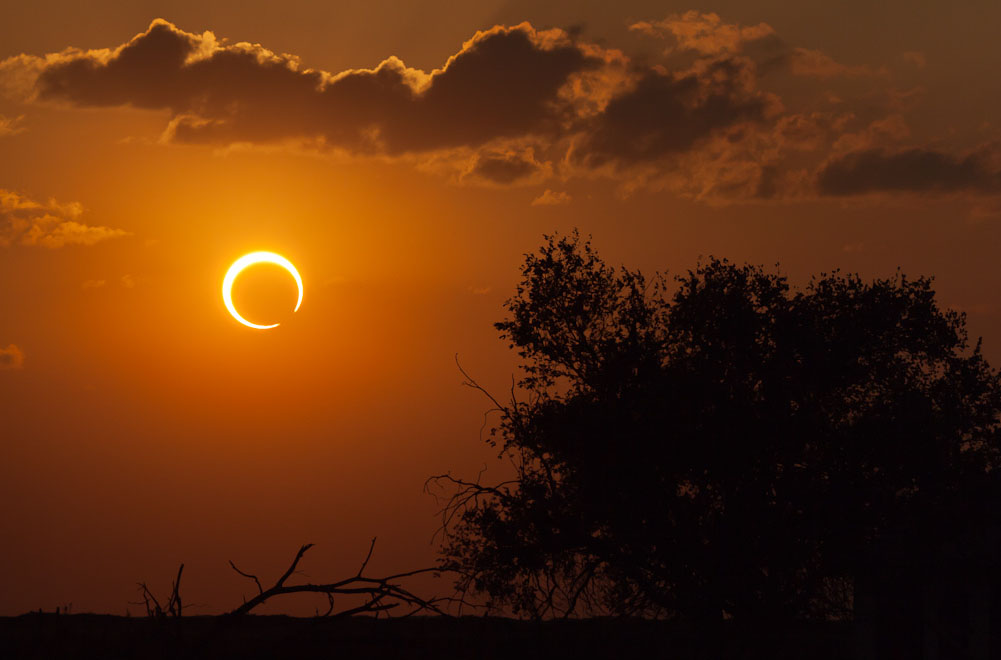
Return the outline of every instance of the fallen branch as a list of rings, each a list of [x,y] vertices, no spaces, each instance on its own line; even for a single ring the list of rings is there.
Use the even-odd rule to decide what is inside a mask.
[[[232,560],[228,563],[238,574],[254,581],[258,588],[258,594],[230,612],[230,616],[245,615],[271,598],[296,593],[318,593],[327,595],[329,607],[324,616],[341,617],[370,612],[380,613],[402,606],[408,607],[407,615],[423,611],[446,615],[437,605],[444,599],[433,598],[428,600],[417,596],[396,582],[399,580],[424,573],[439,572],[439,568],[426,568],[377,578],[363,576],[372,555],[376,539],[373,538],[366,556],[356,576],[332,583],[318,584],[313,583],[289,585],[284,584],[294,572],[303,556],[314,544],[306,544],[301,547],[288,568],[271,588],[264,589],[256,575],[246,573],[238,568]],[[366,600],[360,605],[334,613],[334,599],[335,595],[363,596]]]

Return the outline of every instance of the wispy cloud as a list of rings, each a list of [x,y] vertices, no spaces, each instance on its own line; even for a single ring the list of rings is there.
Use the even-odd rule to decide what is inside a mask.
[[[0,114],[0,137],[4,137],[21,133],[26,130],[23,124],[24,116],[8,117]]]
[[[21,349],[14,344],[10,344],[5,348],[0,348],[0,370],[12,370],[22,368],[24,363],[24,355]]]
[[[51,199],[43,204],[15,192],[0,189],[0,246],[5,247],[14,245],[37,246],[53,249],[71,245],[92,245],[102,241],[130,235],[128,232],[103,226],[89,225],[80,221],[83,209],[79,202],[61,203]]]
[[[554,191],[547,189],[540,195],[531,201],[531,206],[553,206],[569,204],[571,200],[570,194],[564,191]]]

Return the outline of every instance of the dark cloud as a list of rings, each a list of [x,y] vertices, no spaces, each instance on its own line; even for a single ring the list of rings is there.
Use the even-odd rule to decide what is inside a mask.
[[[699,141],[720,130],[742,122],[763,120],[766,112],[767,98],[750,87],[743,63],[732,60],[718,60],[702,71],[681,76],[652,70],[641,77],[633,89],[612,99],[603,112],[594,119],[585,140],[575,156],[590,165],[600,165],[611,160],[621,163],[648,162],[672,154],[689,150]]]
[[[474,40],[448,62],[443,72],[433,75],[426,91],[419,95],[415,108],[410,109],[412,126],[403,121],[393,123],[404,127],[407,140],[416,147],[475,145],[496,137],[514,137],[540,131],[554,132],[559,118],[555,104],[557,93],[572,74],[598,64],[587,58],[579,48],[570,44],[544,48],[533,42],[525,29],[492,31],[487,37]]]
[[[769,24],[731,25],[715,14],[688,12],[659,21],[635,23],[631,29],[663,41],[665,49],[662,60],[637,62],[611,47],[583,42],[577,34],[557,29],[539,31],[527,23],[478,32],[439,68],[427,73],[390,56],[375,67],[331,73],[304,67],[294,55],[276,54],[259,45],[218,40],[212,33],[190,34],[161,19],[117,48],[85,51],[72,49],[42,57],[20,55],[0,62],[0,87],[22,90],[40,100],[89,107],[130,106],[169,113],[163,141],[207,145],[260,144],[296,146],[351,155],[400,157],[458,182],[491,185],[536,184],[552,177],[611,176],[626,194],[641,187],[667,189],[698,200],[773,199],[857,194],[879,190],[999,193],[998,168],[985,153],[955,156],[945,151],[904,147],[910,131],[899,111],[873,103],[874,85],[887,94],[883,70],[841,64],[820,51],[788,45]],[[825,85],[837,77],[840,94],[860,89],[858,99],[836,97]]]
[[[751,89],[750,72],[737,60],[722,60],[679,74],[651,68],[628,69],[621,53],[578,42],[561,30],[539,31],[526,24],[479,32],[440,68],[428,74],[391,57],[373,69],[350,70],[335,74],[303,68],[293,55],[277,55],[257,45],[220,43],[210,32],[198,36],[159,19],[144,32],[114,50],[70,51],[44,58],[23,57],[23,66],[37,71],[34,87],[37,98],[88,107],[121,106],[168,110],[172,116],[164,137],[175,142],[212,144],[261,143],[299,140],[321,148],[342,149],[351,153],[397,155],[453,149],[477,149],[492,142],[541,138],[556,152],[576,141],[576,155],[586,165],[643,163],[689,149],[712,131],[763,117],[765,98]],[[476,159],[472,177],[491,182],[518,182],[538,171],[540,163],[525,158],[485,154]]]
[[[829,161],[819,172],[817,179],[818,190],[823,194],[841,196],[884,191],[897,192],[939,192],[972,191],[991,193],[1001,192],[1001,169],[991,163],[991,150],[980,150],[965,156],[955,156],[930,149],[912,148],[891,152],[880,149],[870,149],[852,152]]]
[[[529,157],[521,154],[506,154],[492,153],[479,155],[470,173],[470,174],[491,182],[502,184],[510,184],[525,180],[531,177],[540,170],[539,165]]]
[[[177,141],[213,143],[264,142],[292,139],[319,140],[328,146],[370,153],[398,154],[462,146],[477,146],[493,139],[554,131],[559,115],[554,100],[571,75],[598,64],[567,39],[536,31],[527,25],[493,29],[476,35],[440,69],[426,75],[392,57],[372,70],[353,70],[334,75],[301,67],[296,59],[247,44],[221,45],[209,33],[201,36],[185,33],[166,21],[157,20],[148,30],[114,51],[70,52],[45,65],[37,79],[37,92],[41,99],[65,101],[82,106],[131,106],[171,111],[173,118],[168,136]]]
[[[180,72],[186,60],[197,49],[196,37],[176,30],[169,23],[157,21],[144,33],[136,37],[110,54],[106,51],[71,52],[57,59],[42,70],[36,82],[40,98],[63,100],[82,106],[112,106],[129,104],[141,108],[169,108],[178,110],[189,104],[193,90],[183,80]]]
[[[762,199],[770,199],[776,197],[778,193],[778,171],[776,167],[772,165],[766,165],[761,168],[756,190],[755,196]]]

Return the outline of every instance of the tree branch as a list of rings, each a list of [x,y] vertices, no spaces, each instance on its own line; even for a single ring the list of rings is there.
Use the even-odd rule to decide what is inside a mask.
[[[288,578],[292,575],[305,552],[309,550],[314,545],[310,543],[302,546],[297,553],[295,558],[288,569],[279,579],[276,583],[274,587],[281,587]]]
[[[251,579],[256,583],[259,593],[263,593],[263,589],[261,583],[256,575],[246,573],[240,570],[231,559],[229,563],[233,570],[242,576]]]
[[[181,617],[183,608],[180,593],[180,583],[184,565],[185,564],[181,563],[176,577],[173,586],[172,592],[168,604],[168,608],[171,614],[176,617]]]
[[[232,616],[244,615],[271,598],[296,593],[319,593],[327,595],[329,606],[324,616],[331,616],[334,608],[334,595],[366,596],[367,600],[362,604],[334,614],[337,618],[360,613],[386,611],[402,604],[410,606],[411,613],[419,611],[428,611],[443,615],[447,614],[438,607],[438,599],[423,599],[399,585],[395,581],[424,573],[439,572],[440,568],[427,568],[399,573],[380,578],[367,577],[363,574],[372,556],[376,539],[373,538],[366,556],[356,576],[330,583],[286,585],[285,581],[293,574],[303,555],[313,544],[308,544],[301,547],[288,569],[271,588],[259,591],[258,595],[228,613]],[[241,575],[255,580],[260,588],[260,583],[254,575],[242,572],[230,561],[231,566]],[[384,599],[395,601],[384,603]]]
[[[355,577],[360,577],[364,571],[372,555],[377,537],[373,537],[367,554],[360,568]]]

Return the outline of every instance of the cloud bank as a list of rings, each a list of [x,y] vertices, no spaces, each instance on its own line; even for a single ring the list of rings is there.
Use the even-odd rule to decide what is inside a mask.
[[[190,34],[163,20],[155,20],[146,31],[113,50],[69,51],[41,58],[21,57],[22,68],[36,70],[33,90],[39,100],[66,102],[81,107],[133,106],[139,108],[169,110],[171,117],[166,136],[172,141],[190,143],[269,142],[296,139],[357,153],[393,155],[462,146],[474,147],[499,138],[554,133],[562,119],[557,94],[571,76],[597,66],[598,62],[557,31],[537,31],[526,25],[479,32],[439,69],[426,74],[391,56],[373,69],[351,70],[333,74],[306,68],[292,55],[278,55],[258,45],[220,43],[212,33]]]
[[[373,68],[330,72],[307,68],[294,55],[274,53],[260,45],[217,38],[212,32],[189,33],[161,18],[120,46],[96,50],[69,49],[43,56],[21,55],[0,62],[2,84],[38,102],[91,108],[128,106],[167,113],[163,142],[210,145],[288,145],[356,157],[406,158],[425,168],[445,172],[456,182],[495,185],[537,184],[549,179],[604,176],[621,182],[624,188],[661,187],[695,198],[717,200],[955,191],[996,194],[999,168],[993,156],[956,154],[915,144],[908,147],[873,140],[850,153],[843,148],[845,135],[875,134],[866,127],[887,117],[862,119],[824,85],[843,80],[870,86],[866,103],[881,89],[888,108],[902,93],[887,86],[885,68],[841,63],[819,51],[787,44],[768,23],[745,26],[727,23],[717,15],[693,12],[632,24],[632,31],[661,45],[663,59],[640,62],[611,47],[586,42],[561,29],[540,30],[527,23],[479,31],[438,68],[426,73],[390,56]],[[776,80],[796,81],[812,92],[788,103],[777,92]]]
[[[941,192],[969,191],[989,193],[1001,193],[1001,170],[997,161],[1001,152],[995,147],[986,147],[964,156],[951,155],[929,149],[913,148],[890,152],[880,149],[870,149],[852,152],[829,161],[819,172],[818,183],[821,192],[832,195],[860,194],[874,191]]]

